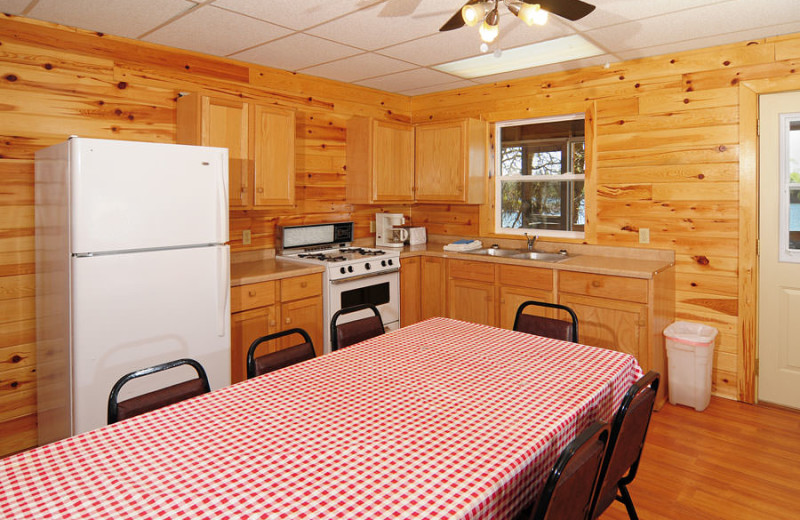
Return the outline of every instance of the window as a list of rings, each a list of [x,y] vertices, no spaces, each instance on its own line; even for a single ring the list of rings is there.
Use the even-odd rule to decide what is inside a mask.
[[[542,235],[582,238],[585,224],[584,168],[585,162],[585,131],[583,113],[564,116],[498,123],[496,135],[496,183],[496,201],[495,232],[500,233],[520,234],[527,232]]]
[[[792,114],[781,114],[781,124],[780,147],[781,151],[780,172],[780,188],[781,192],[780,203],[780,261],[789,262],[800,262],[800,114],[794,113]]]

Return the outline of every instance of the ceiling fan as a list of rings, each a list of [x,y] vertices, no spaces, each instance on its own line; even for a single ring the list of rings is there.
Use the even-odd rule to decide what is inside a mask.
[[[500,4],[505,5],[509,11],[530,26],[534,24],[545,25],[548,12],[572,21],[583,18],[594,10],[595,6],[579,0],[470,0],[441,27],[438,31],[447,31],[459,28],[465,25],[474,26],[482,21],[479,31],[484,42],[490,43],[497,37],[499,17],[498,8]]]

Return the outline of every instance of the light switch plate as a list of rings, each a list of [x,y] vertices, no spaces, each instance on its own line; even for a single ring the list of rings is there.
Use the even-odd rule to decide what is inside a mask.
[[[376,225],[375,221],[370,221],[370,232],[372,233],[376,232]]]
[[[639,231],[639,243],[644,244],[648,244],[650,241],[650,232],[649,228],[640,228]]]
[[[242,234],[242,241],[243,245],[247,245],[251,244],[251,230],[244,230]]]

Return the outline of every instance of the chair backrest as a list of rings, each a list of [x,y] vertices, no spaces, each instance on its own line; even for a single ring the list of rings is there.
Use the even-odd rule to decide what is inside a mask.
[[[192,359],[179,359],[132,372],[125,375],[116,382],[110,393],[108,402],[107,419],[109,424],[135,416],[209,392],[210,387],[207,375],[201,364]],[[119,392],[126,383],[134,379],[174,368],[183,365],[188,365],[194,368],[198,377],[157,390],[153,391],[119,402]]]
[[[525,332],[542,336],[574,342],[578,342],[578,319],[576,313],[570,308],[564,305],[530,300],[525,302],[518,307],[513,328],[513,330]],[[568,313],[571,317],[571,322],[558,319],[532,315],[523,313],[524,309],[529,306],[535,306],[562,310]]]
[[[635,477],[638,467],[659,385],[660,375],[654,371],[650,371],[632,385],[626,394],[613,420],[607,453],[600,478],[600,484],[595,498],[594,517],[599,516],[615,500],[619,483],[624,477],[627,484]]]
[[[251,378],[301,362],[315,357],[315,352],[312,341],[308,333],[300,328],[294,328],[276,333],[263,336],[253,341],[248,350],[246,360],[247,379]],[[256,357],[255,352],[260,345],[293,334],[299,334],[304,339],[302,343],[264,355]]]
[[[354,306],[345,308],[338,311],[332,316],[330,327],[331,345],[331,350],[334,351],[379,335],[385,332],[380,313],[376,306],[369,304],[361,304]],[[363,310],[371,310],[375,315],[336,325],[340,316]]]
[[[575,438],[562,452],[547,480],[531,517],[532,520],[585,520],[590,518],[594,495],[606,450],[610,432],[609,425],[601,422],[595,422]]]

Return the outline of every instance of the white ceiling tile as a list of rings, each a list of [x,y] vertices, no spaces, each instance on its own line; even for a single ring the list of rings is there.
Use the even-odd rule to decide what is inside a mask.
[[[358,49],[301,33],[297,33],[236,54],[231,55],[232,58],[289,71],[293,71],[329,62],[364,52]]]
[[[473,78],[475,82],[484,84],[507,81],[522,78],[578,69],[592,66],[603,65],[608,62],[618,61],[618,57],[607,55],[597,56],[537,67],[477,78]]]
[[[374,54],[362,54],[321,65],[303,69],[302,73],[347,82],[354,82],[359,80],[393,73],[414,68],[414,65],[390,58]]]
[[[356,84],[390,92],[400,92],[406,90],[428,86],[448,84],[452,83],[455,78],[451,75],[429,69],[421,68],[411,70],[355,82]]]
[[[769,9],[765,9],[764,2],[733,0],[726,2],[687,10],[590,31],[585,33],[588,37],[604,46],[610,51],[615,53],[676,42],[743,31],[756,26],[762,27],[800,21],[800,11],[797,0],[769,0]],[[730,17],[731,12],[737,13]]]
[[[435,17],[422,17],[410,21],[402,18],[378,16],[382,8],[381,4],[361,10],[308,30],[308,33],[347,44],[367,50],[373,50],[425,36],[437,33],[440,25],[445,22]]]
[[[262,43],[290,34],[290,30],[259,20],[210,6],[201,6],[179,19],[143,38],[147,41],[201,52],[219,56],[225,56]]]
[[[367,6],[380,2],[382,0],[294,0],[290,2],[283,0],[215,0],[213,5],[253,17],[296,30],[302,30],[319,24]]]
[[[597,7],[593,12],[581,19],[570,23],[579,30],[585,30],[619,24],[642,19],[712,4],[725,3],[729,0],[650,0],[646,1],[640,0],[588,0]]]
[[[136,38],[177,15],[196,6],[194,2],[183,0],[138,0],[134,2],[127,0],[39,0],[27,16],[89,30],[131,38]]]
[[[22,15],[25,9],[30,5],[37,3],[33,0],[0,0],[0,13],[4,13],[16,15]]]

